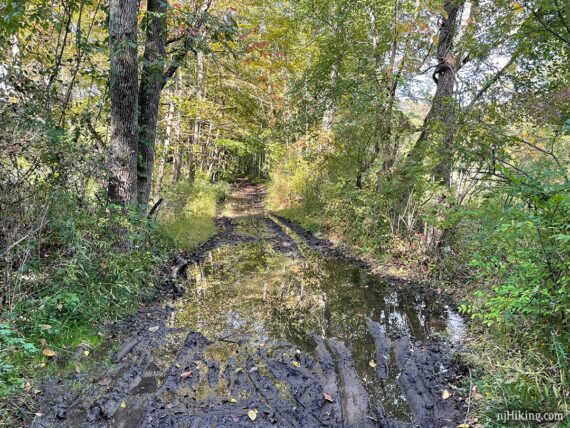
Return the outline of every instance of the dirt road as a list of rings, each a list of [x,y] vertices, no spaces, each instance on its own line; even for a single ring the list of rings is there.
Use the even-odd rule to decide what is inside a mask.
[[[220,233],[195,252],[181,255],[173,269],[177,277],[177,291],[142,309],[137,317],[115,327],[117,337],[96,357],[92,370],[47,382],[40,393],[41,416],[34,418],[33,427],[65,426],[70,427],[266,427],[455,427],[463,421],[464,409],[452,383],[457,382],[457,369],[452,363],[452,337],[458,336],[462,320],[432,295],[391,280],[370,275],[364,262],[347,256],[291,222],[269,215],[264,208],[264,189],[258,185],[236,188],[219,214]]]

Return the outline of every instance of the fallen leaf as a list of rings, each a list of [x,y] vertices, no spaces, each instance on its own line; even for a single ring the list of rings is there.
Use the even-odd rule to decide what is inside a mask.
[[[83,353],[84,356],[89,356],[90,352],[89,350],[85,350]]]
[[[370,361],[369,364],[370,367],[375,368],[377,367],[377,365],[374,361]]]
[[[445,400],[449,398],[450,398],[451,394],[450,393],[446,388],[442,393],[442,399]]]
[[[153,332],[155,332],[159,330],[159,326],[152,326],[154,327],[150,327],[148,330],[148,331]]]
[[[253,409],[248,411],[247,414],[251,421],[255,421],[257,417],[257,410]]]
[[[231,403],[235,403],[234,404],[238,402],[235,398],[230,398],[229,402]]]
[[[191,377],[193,373],[192,371],[186,371],[184,372],[179,376],[186,379],[187,378]]]
[[[80,365],[78,364],[76,364],[75,367],[75,372],[79,374],[81,371]]]
[[[34,412],[35,416],[39,417],[43,416],[43,414],[38,412],[39,413],[35,413]]]
[[[126,403],[123,401],[120,405],[121,408],[126,408]]]
[[[102,378],[98,383],[103,386],[107,386],[111,384],[111,379],[109,378]]]
[[[175,366],[178,368],[180,368],[180,364],[176,363]]]
[[[470,428],[470,425],[467,423],[463,423],[456,426],[458,427],[455,428]]]
[[[42,355],[43,355],[49,358],[54,357],[56,354],[56,352],[50,349],[47,348],[42,351]]]
[[[296,367],[300,367],[301,365],[299,361],[294,360],[290,362],[292,363],[291,364],[295,366]]]
[[[334,403],[334,398],[333,400],[332,396],[327,393],[322,392],[324,393],[323,394],[325,401],[332,403]]]

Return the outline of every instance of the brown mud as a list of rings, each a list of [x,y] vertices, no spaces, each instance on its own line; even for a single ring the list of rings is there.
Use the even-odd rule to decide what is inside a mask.
[[[317,238],[293,222],[266,213],[263,187],[247,185],[235,188],[217,220],[221,231],[196,251],[180,255],[171,267],[172,279],[158,301],[142,309],[137,317],[114,326],[116,337],[98,357],[93,369],[46,382],[39,397],[40,413],[32,422],[33,427],[270,427],[454,427],[463,422],[465,407],[455,388],[460,374],[452,359],[462,321],[436,294],[394,280],[371,275],[365,262],[342,253],[327,241]],[[450,399],[441,397],[444,390],[451,392]]]

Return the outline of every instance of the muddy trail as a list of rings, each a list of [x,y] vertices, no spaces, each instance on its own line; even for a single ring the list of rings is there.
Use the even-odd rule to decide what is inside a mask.
[[[265,211],[263,187],[247,185],[235,188],[219,214],[220,233],[195,252],[181,255],[172,269],[177,291],[142,309],[137,317],[116,326],[116,336],[95,358],[98,362],[89,370],[45,383],[39,398],[41,416],[36,417],[31,426],[146,427],[454,427],[463,422],[465,408],[455,389],[459,374],[452,360],[453,348],[462,328],[461,319],[432,293],[425,293],[412,286],[369,274],[365,263],[342,254],[329,243],[314,236],[293,223],[270,215]],[[448,399],[441,396],[445,389],[452,394]]]

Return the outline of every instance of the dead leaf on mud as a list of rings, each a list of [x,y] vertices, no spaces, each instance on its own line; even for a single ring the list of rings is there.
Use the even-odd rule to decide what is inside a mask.
[[[370,361],[369,364],[370,367],[375,368],[377,367],[377,365],[374,361]]]
[[[151,327],[147,330],[150,332],[155,332],[159,330],[159,326],[154,326],[152,327]]]
[[[181,373],[180,377],[184,378],[185,379],[190,377],[194,374],[193,373],[192,371],[184,371],[186,372]]]
[[[334,403],[334,400],[330,394],[326,393],[323,392],[323,394],[325,401],[332,403]]]
[[[247,414],[251,421],[255,421],[256,420],[258,411],[255,409],[247,411]]]
[[[109,378],[103,378],[97,383],[102,386],[107,386],[111,384],[111,379]]]
[[[442,393],[442,399],[444,400],[449,399],[451,395],[449,391],[446,388]]]
[[[121,408],[126,408],[126,403],[123,401],[120,405]]]
[[[293,360],[292,362],[291,360],[291,364],[296,367],[300,367],[301,365],[299,361],[297,361]]]
[[[238,401],[234,398],[230,398],[229,402],[233,404],[238,403]]]
[[[45,357],[51,358],[55,356],[56,354],[56,352],[50,349],[46,348],[47,349],[42,350],[42,355],[47,356]]]

